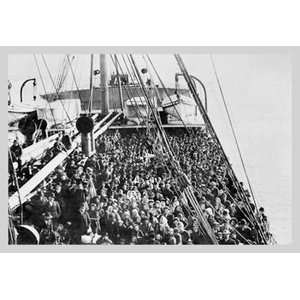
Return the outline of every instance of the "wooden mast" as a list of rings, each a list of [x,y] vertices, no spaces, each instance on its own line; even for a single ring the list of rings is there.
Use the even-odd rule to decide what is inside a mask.
[[[81,144],[83,153],[88,157],[90,157],[95,151],[95,142],[93,133],[93,129],[91,132],[85,133],[81,132]],[[95,55],[91,54],[90,63],[90,96],[88,108],[88,115],[90,118],[92,114],[93,96],[93,89],[94,91],[93,82],[93,75],[94,69],[93,71],[94,66],[93,61],[94,63],[94,56]]]
[[[117,55],[115,54],[114,56],[116,64],[114,65],[116,65],[116,69],[117,79],[119,95],[120,99],[121,111],[125,110],[124,109],[123,99],[122,88],[120,75],[117,61]]]
[[[90,92],[89,109],[89,114],[90,116],[92,112],[93,96],[93,90],[94,92],[93,85],[93,66],[94,56],[95,55],[91,54],[90,61]]]
[[[106,56],[105,54],[100,54],[100,71],[101,81],[100,85],[101,93],[101,114],[103,115],[107,115],[109,111],[109,97],[108,78],[108,68]]]

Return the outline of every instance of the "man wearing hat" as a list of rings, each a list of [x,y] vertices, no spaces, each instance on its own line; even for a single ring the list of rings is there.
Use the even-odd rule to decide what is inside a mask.
[[[52,192],[51,192],[47,195],[48,201],[46,205],[46,209],[48,213],[49,212],[52,217],[53,218],[55,222],[60,218],[61,214],[61,208],[59,204],[55,199],[55,194]]]
[[[82,180],[78,179],[76,183],[77,183],[77,186],[75,190],[71,205],[73,210],[76,211],[80,208],[82,204],[86,202],[86,192],[84,188]]]
[[[37,228],[38,229],[43,227],[44,225],[44,220],[43,215],[46,211],[46,203],[47,205],[43,192],[39,189],[37,192],[32,198],[28,205],[26,205],[26,209],[30,212],[31,217],[31,221]]]
[[[245,243],[246,240],[250,241],[253,240],[253,233],[250,227],[249,227],[247,222],[246,219],[242,219],[240,222],[239,227],[238,225],[237,230],[239,233],[239,240],[243,243]]]
[[[228,245],[234,245],[236,244],[235,240],[232,239],[230,235],[230,231],[228,230],[224,230],[223,233],[223,238],[219,243],[219,244]]]
[[[97,204],[95,203],[91,203],[90,206],[88,214],[89,214],[91,222],[91,228],[94,234],[96,234],[94,233],[100,234],[101,230],[100,225],[100,220],[99,211],[97,209]]]
[[[91,227],[91,222],[90,217],[87,211],[86,210],[86,206],[83,202],[79,209],[73,217],[71,231],[72,229],[72,243],[75,244],[80,244],[81,242],[81,237],[84,236],[88,235],[92,232]]]
[[[20,172],[22,165],[21,159],[22,153],[23,153],[22,148],[19,144],[18,139],[14,140],[13,144],[10,149],[12,156],[12,161],[18,163],[18,168]]]
[[[58,235],[53,229],[52,219],[52,215],[48,212],[43,214],[45,227],[41,230],[40,235],[40,244],[55,244],[58,237]]]

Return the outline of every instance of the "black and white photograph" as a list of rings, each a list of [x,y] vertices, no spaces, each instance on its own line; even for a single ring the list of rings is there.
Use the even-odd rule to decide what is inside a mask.
[[[38,53],[8,54],[8,245],[92,245],[100,247],[115,245],[141,245],[180,248],[207,245],[214,245],[221,248],[266,245],[275,246],[292,244],[292,147],[291,118],[292,86],[291,59],[288,53],[192,53],[85,53]]]

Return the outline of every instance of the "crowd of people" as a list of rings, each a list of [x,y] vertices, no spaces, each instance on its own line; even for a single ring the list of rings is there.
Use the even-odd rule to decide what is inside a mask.
[[[88,159],[77,149],[70,155],[65,164],[60,166],[53,172],[44,185],[39,187],[30,201],[23,206],[25,223],[34,226],[39,233],[39,244],[100,244],[104,245],[119,244],[133,245],[139,244],[176,245],[207,244],[207,240],[201,224],[193,211],[183,204],[182,194],[178,181],[170,167],[164,163],[164,158],[153,153],[153,140],[149,139],[145,131],[109,130],[96,141],[96,153]],[[239,192],[229,174],[227,166],[218,146],[203,127],[186,131],[169,131],[168,135],[171,146],[182,169],[191,181],[195,191],[195,196],[203,214],[206,218],[219,244],[231,245],[242,244],[260,244],[269,238],[268,220],[262,207],[258,209],[245,189],[247,199],[239,197]]]
[[[41,158],[36,159],[32,158],[27,161],[23,163],[22,160],[23,150],[28,146],[26,143],[22,143],[17,139],[14,140],[12,145],[9,150],[8,186],[8,191],[10,195],[16,192],[18,187],[16,183],[15,176],[17,176],[18,180],[18,185],[21,186],[25,183],[32,177],[36,174],[58,153],[62,151],[66,151],[70,142],[64,143],[63,137],[68,136],[61,133],[56,139],[54,144],[52,148],[46,149]]]

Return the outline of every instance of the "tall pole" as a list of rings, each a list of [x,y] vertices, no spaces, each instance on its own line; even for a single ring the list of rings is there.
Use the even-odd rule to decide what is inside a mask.
[[[13,160],[10,148],[8,149],[9,157],[9,162],[13,171],[13,176],[14,180],[17,190],[19,202],[20,208],[20,223],[22,226],[23,222],[23,212],[22,199],[21,197],[19,185],[18,178],[16,171],[13,164]]]
[[[81,135],[81,144],[83,153],[88,157],[89,157],[94,153],[95,149],[95,144],[93,130],[90,132],[86,133],[82,132]],[[93,95],[93,89],[94,91],[93,82],[93,66],[94,56],[95,55],[91,54],[90,59],[90,96],[88,108],[88,118],[91,118],[92,111]]]
[[[91,115],[92,110],[93,98],[93,89],[94,91],[93,86],[93,64],[94,56],[95,55],[91,54],[90,63],[90,92],[89,109],[89,114]]]
[[[118,84],[118,88],[120,101],[121,109],[123,112],[123,100],[122,89],[120,76],[118,66],[117,60],[117,56],[115,53],[114,58],[115,56],[116,66],[117,80]]]
[[[108,114],[109,110],[109,97],[108,78],[108,68],[106,56],[105,54],[100,54],[100,67],[101,81],[100,85],[101,95],[101,113],[104,115]]]

